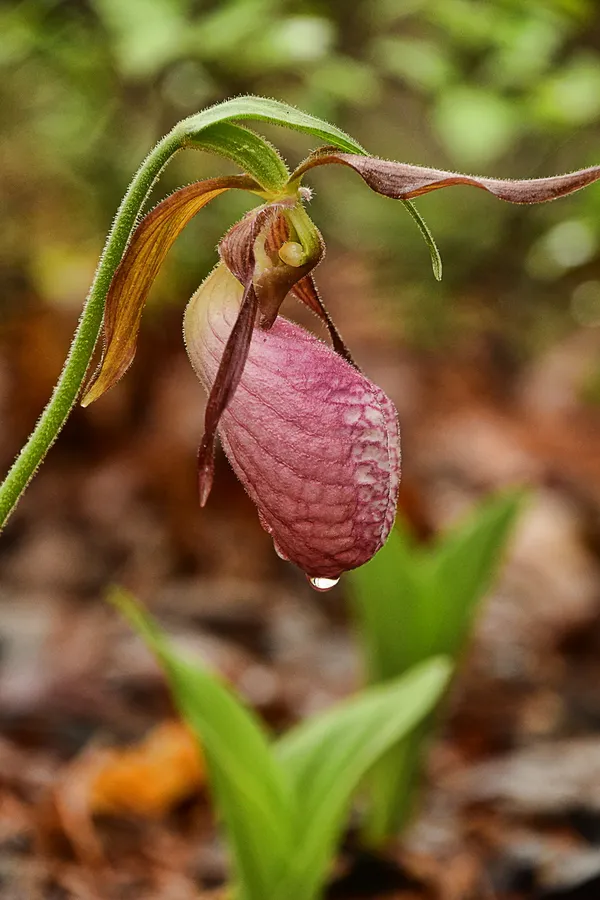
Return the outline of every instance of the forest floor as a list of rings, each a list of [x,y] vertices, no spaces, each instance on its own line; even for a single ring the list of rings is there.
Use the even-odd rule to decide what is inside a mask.
[[[361,667],[343,583],[327,594],[314,593],[300,572],[278,559],[249,502],[220,455],[216,483],[207,509],[199,511],[195,491],[195,452],[203,416],[201,391],[184,357],[176,327],[145,334],[136,364],[121,386],[87,411],[77,411],[0,540],[0,899],[5,900],[184,900],[220,896],[228,868],[203,775],[185,730],[176,724],[162,676],[146,650],[104,600],[109,583],[124,583],[160,620],[178,646],[211,662],[278,732],[360,687]],[[582,900],[600,897],[600,408],[585,400],[585,382],[598,359],[600,333],[576,331],[530,365],[517,365],[495,339],[482,337],[449,353],[411,351],[345,332],[369,376],[387,390],[398,406],[403,428],[405,468],[400,510],[425,541],[487,493],[516,482],[533,488],[499,580],[484,606],[428,759],[420,805],[408,833],[376,856],[361,852],[351,830],[332,872],[328,897],[340,900]],[[0,461],[6,467],[45,402],[71,324],[39,311],[12,321],[0,344]]]

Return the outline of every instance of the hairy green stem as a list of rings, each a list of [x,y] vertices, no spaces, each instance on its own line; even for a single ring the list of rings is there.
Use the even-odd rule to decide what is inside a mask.
[[[178,125],[160,141],[148,155],[136,173],[121,203],[106,242],[62,372],[51,397],[34,430],[0,487],[0,529],[4,526],[30,481],[63,427],[81,389],[92,358],[101,328],[106,298],[112,278],[124,252],[134,226],[152,187],[170,158],[184,145],[184,131]]]

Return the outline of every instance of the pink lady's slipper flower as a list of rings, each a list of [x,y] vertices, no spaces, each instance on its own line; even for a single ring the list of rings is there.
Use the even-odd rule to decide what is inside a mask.
[[[507,181],[465,176],[323,148],[310,156],[291,177],[287,189],[278,196],[269,195],[248,176],[230,176],[191,184],[162,201],[136,228],[111,285],[104,317],[104,355],[82,401],[86,406],[121,378],[133,360],[142,309],[151,285],[171,244],[185,225],[208,202],[228,189],[245,189],[267,200],[231,229],[219,244],[220,261],[192,298],[185,313],[184,336],[190,362],[208,394],[204,435],[199,452],[200,503],[206,504],[212,484],[217,433],[236,474],[256,505],[262,526],[271,534],[278,554],[302,567],[316,587],[329,587],[345,571],[366,563],[384,543],[394,522],[400,474],[400,448],[397,415],[391,400],[357,368],[320,298],[311,272],[325,253],[321,236],[303,208],[308,191],[299,186],[302,177],[311,167],[334,163],[351,167],[374,191],[403,201],[448,185],[469,184],[516,204],[547,201],[579,189],[600,177],[599,167],[551,178],[522,181]],[[312,309],[328,328],[332,348],[278,313],[288,292]]]
[[[313,578],[336,579],[341,573],[370,559],[386,540],[395,517],[400,471],[400,453],[397,414],[390,399],[361,373],[306,330],[279,316],[269,331],[254,330],[242,377],[219,422],[219,436],[234,470],[257,507],[262,525],[273,537],[278,554],[292,560]],[[213,383],[242,301],[243,289],[224,264],[217,267],[194,295],[186,311],[184,330],[188,354],[197,374],[208,391]],[[201,479],[201,492],[207,491],[206,479]]]

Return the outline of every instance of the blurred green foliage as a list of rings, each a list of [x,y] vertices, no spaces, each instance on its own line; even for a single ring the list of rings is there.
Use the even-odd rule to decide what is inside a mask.
[[[162,666],[179,712],[199,741],[206,764],[213,799],[221,821],[230,856],[233,880],[225,892],[233,900],[318,900],[322,897],[336,847],[344,830],[352,795],[376,762],[392,747],[402,747],[435,705],[447,685],[450,665],[443,657],[431,659],[384,685],[374,686],[305,721],[272,742],[260,721],[202,662],[190,663],[177,653],[159,627],[130,594],[115,589],[108,599],[123,613]]]
[[[442,654],[457,665],[470,635],[478,608],[497,574],[524,500],[524,494],[513,491],[492,497],[475,509],[468,519],[437,539],[432,546],[422,546],[416,543],[407,525],[399,519],[386,544],[367,564],[349,573],[359,638],[363,648],[367,677],[370,684],[386,683],[432,655]],[[401,746],[391,751],[377,764],[370,780],[370,802],[364,830],[367,841],[377,847],[403,829],[413,808],[427,743],[435,725],[430,716]]]
[[[0,100],[4,115],[0,185],[5,213],[0,245],[5,305],[21,297],[23,277],[46,301],[81,305],[108,224],[129,179],[151,144],[179,118],[234,94],[253,93],[283,99],[345,127],[376,154],[419,163],[507,176],[538,176],[597,162],[600,143],[600,14],[593,0],[355,0],[135,0],[21,0],[0,9]],[[446,258],[444,284],[434,285],[421,239],[399,205],[372,196],[350,172],[329,170],[315,173],[314,215],[330,244],[359,255],[375,274],[382,295],[401,309],[403,328],[411,339],[429,342],[455,336],[457,329],[486,327],[501,317],[518,343],[531,347],[547,339],[549,318],[565,328],[574,323],[569,297],[580,283],[594,278],[600,237],[600,191],[592,189],[564,202],[529,211],[503,205],[466,188],[454,188],[419,201]],[[219,236],[244,207],[240,197],[220,199],[180,241],[155,296],[182,303],[210,265]],[[224,169],[204,154],[182,154],[164,176],[157,197],[180,184]],[[306,138],[265,129],[294,164],[315,143]],[[447,315],[448,295],[466,297],[466,315]],[[478,314],[481,295],[487,312]]]

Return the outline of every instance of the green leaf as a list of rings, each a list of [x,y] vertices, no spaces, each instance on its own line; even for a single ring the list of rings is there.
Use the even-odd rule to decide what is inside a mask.
[[[219,123],[240,120],[262,121],[308,133],[340,149],[353,153],[366,154],[364,148],[341,130],[321,119],[301,111],[285,103],[271,99],[252,96],[243,96],[234,98],[206,109],[183,120],[176,128],[190,140],[195,139],[209,126]]]
[[[454,656],[460,653],[474,616],[478,602],[487,592],[500,566],[508,539],[523,505],[525,495],[520,491],[499,496],[485,503],[461,525],[444,537],[432,557],[428,607],[430,614],[428,630],[431,636],[424,654],[444,652]]]
[[[442,259],[434,238],[429,228],[421,215],[416,208],[413,202],[408,200],[401,201],[417,225],[429,249],[434,277],[438,282],[442,280]]]
[[[282,767],[290,778],[297,798],[297,837],[291,871],[281,889],[281,896],[289,900],[310,900],[318,895],[319,886],[324,880],[326,869],[343,826],[352,794],[379,757],[406,736],[432,708],[447,684],[450,668],[448,661],[440,657],[423,663],[399,679],[385,685],[376,686],[295,728],[276,743],[276,752]]]
[[[291,837],[291,802],[289,788],[271,753],[266,735],[260,723],[213,674],[201,667],[179,659],[153,620],[130,595],[121,590],[114,590],[109,599],[126,617],[160,661],[166,673],[177,707],[200,741],[205,757],[214,798],[228,833],[240,897],[276,900],[274,885],[278,884],[295,849]]]
[[[281,191],[287,183],[290,174],[283,160],[276,149],[263,138],[246,128],[224,121],[207,127],[188,141],[186,145],[220,155],[232,161],[253,178],[268,191]]]
[[[201,742],[215,800],[227,832],[236,875],[235,896],[239,900],[315,900],[319,897],[353,792],[379,757],[409,733],[429,713],[445,686],[449,675],[449,661],[441,658],[426,661],[396,681],[371,688],[318,717],[299,726],[271,747],[259,722],[210,671],[179,658],[152,618],[124,591],[115,589],[109,599],[123,613],[162,664],[179,710]]]
[[[489,86],[469,85],[448,86],[439,97],[432,114],[433,123],[438,135],[446,148],[462,167],[485,168],[514,147],[523,124],[523,115],[515,97],[504,96],[491,90]]]
[[[398,675],[420,660],[439,653],[454,656],[459,652],[470,625],[476,605],[488,589],[501,561],[503,549],[522,505],[523,492],[511,492],[486,502],[463,523],[441,536],[433,547],[417,547],[405,527],[398,521],[385,547],[366,565],[348,574],[356,613],[365,645],[371,679],[376,681]]]
[[[468,520],[440,538],[432,548],[416,546],[407,529],[398,522],[385,546],[368,564],[349,574],[355,611],[365,652],[370,681],[375,683],[396,677],[417,663],[435,654],[443,654],[455,662],[468,636],[478,603],[487,591],[499,567],[508,538],[521,508],[523,497],[522,492],[511,492],[486,502]],[[365,842],[377,846],[404,826],[411,808],[426,743],[436,722],[432,715],[399,746],[394,748],[377,763],[369,778],[370,808],[364,831]]]
[[[371,561],[347,575],[351,585],[351,600],[354,606],[355,618],[359,624],[358,636],[365,649],[368,676],[372,684],[397,676],[424,657],[421,651],[420,622],[423,597],[428,585],[427,556],[416,546],[408,529],[399,518],[387,542]]]
[[[432,714],[422,722],[398,745],[393,747],[377,761],[368,777],[368,787],[370,804],[363,823],[362,836],[366,845],[378,848],[390,837],[401,832],[407,824],[414,809],[420,786],[422,766],[426,755],[426,745],[436,717]]]

